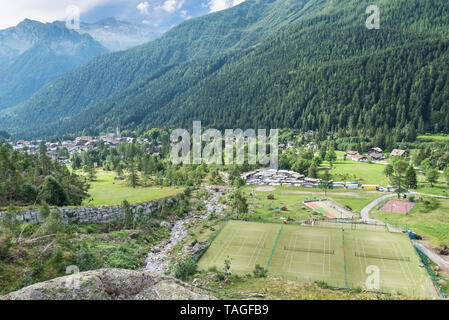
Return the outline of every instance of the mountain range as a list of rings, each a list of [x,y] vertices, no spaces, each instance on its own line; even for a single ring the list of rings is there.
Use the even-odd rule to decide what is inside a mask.
[[[88,61],[94,57],[114,51],[124,50],[142,44],[161,35],[151,29],[116,20],[111,18],[100,21],[92,24],[82,23],[80,30],[70,30],[66,28],[65,22],[43,23],[27,19],[16,26],[0,31],[0,110],[22,103],[46,84],[56,79],[60,76]]]
[[[366,8],[373,3],[367,0],[248,0],[236,7],[184,22],[166,33],[160,38],[138,47],[97,57],[42,88],[23,104],[0,113],[0,128],[21,137],[47,137],[71,134],[98,134],[109,130],[118,124],[125,129],[145,129],[164,126],[188,128],[193,120],[201,120],[205,126],[219,128],[296,128],[305,130],[323,128],[330,131],[357,129],[371,136],[379,131],[397,130],[399,136],[410,130],[421,132],[449,132],[449,3],[444,0],[425,2],[417,0],[377,0],[381,13],[381,26],[379,30],[366,29]]]

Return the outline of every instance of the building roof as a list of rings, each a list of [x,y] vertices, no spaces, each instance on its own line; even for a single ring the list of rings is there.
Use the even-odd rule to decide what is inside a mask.
[[[398,149],[393,149],[391,153],[389,154],[392,156],[397,156],[395,155],[404,156],[408,155],[408,152],[406,150]]]

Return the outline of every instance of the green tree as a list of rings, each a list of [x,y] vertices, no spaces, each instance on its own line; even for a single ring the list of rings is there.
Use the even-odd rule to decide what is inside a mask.
[[[135,162],[134,158],[133,158],[129,160],[129,164],[128,171],[129,169],[128,182],[128,186],[129,184],[132,188],[136,188],[139,184],[140,181],[138,173],[135,167]]]
[[[317,170],[315,166],[313,165],[311,165],[308,170],[308,177],[312,178],[316,178],[317,176]]]
[[[70,201],[67,194],[66,190],[62,186],[53,176],[47,176],[42,184],[39,189],[39,199],[37,200],[44,201],[51,205],[59,206],[70,205]]]
[[[398,193],[398,198],[400,198],[400,193],[404,192],[404,188],[406,185],[406,172],[408,167],[408,163],[401,157],[394,157],[393,160],[393,173],[391,176],[391,180],[392,184],[396,189],[397,195]]]
[[[319,185],[320,188],[323,189],[325,196],[327,196],[327,190],[332,189],[333,185],[333,178],[331,174],[330,174],[328,170],[326,170],[321,179]]]
[[[444,168],[443,172],[444,178],[445,178],[448,185],[449,185],[449,165],[448,165]]]
[[[392,165],[390,164],[386,165],[386,166],[384,170],[384,173],[388,179],[389,178],[394,174],[394,169]]]
[[[415,169],[414,169],[413,165],[409,165],[409,166],[406,173],[406,186],[411,189],[417,189],[417,177]]]
[[[96,180],[96,170],[93,164],[91,162],[88,166],[87,172],[88,176],[88,180],[91,181],[91,182]]]
[[[125,227],[129,229],[133,227],[134,218],[133,215],[129,202],[126,200],[125,199],[122,203],[123,217],[125,225]]]
[[[230,194],[231,206],[234,212],[236,212],[241,216],[245,216],[248,212],[248,206],[246,197],[243,195],[241,190],[237,189]]]
[[[433,168],[431,168],[427,170],[425,174],[426,178],[426,180],[430,183],[431,187],[437,182],[439,177],[439,173],[437,169]]]
[[[336,161],[337,157],[335,150],[332,146],[331,148],[329,148],[326,154],[325,160],[329,162],[331,168],[333,167],[333,163]]]

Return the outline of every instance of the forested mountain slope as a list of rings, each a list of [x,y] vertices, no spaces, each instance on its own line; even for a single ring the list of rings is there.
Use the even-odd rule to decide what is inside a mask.
[[[157,76],[179,63],[213,55],[235,48],[245,48],[259,43],[292,21],[297,20],[303,13],[307,14],[307,0],[284,1],[266,0],[250,0],[230,9],[187,21],[169,31],[161,38],[136,48],[95,58],[83,66],[65,75],[58,80],[46,86],[22,105],[7,111],[5,116],[0,119],[0,127],[13,132],[40,127],[61,119],[75,115],[81,111],[92,107],[100,101],[118,94],[143,78]]]
[[[223,25],[232,26],[231,18],[248,6],[259,11],[263,16],[232,41],[233,31],[215,41],[212,46],[203,35],[213,31],[209,25],[217,21],[212,15],[192,21],[203,31],[202,39],[183,41],[185,33],[166,51],[157,46],[175,35],[151,43],[138,49],[143,50],[156,47],[167,55],[155,60],[156,53],[141,53],[148,56],[149,66],[137,68],[131,63],[122,65],[123,74],[104,74],[87,77],[84,82],[97,81],[101,99],[89,99],[83,95],[91,88],[91,95],[97,97],[97,91],[84,83],[76,96],[78,105],[57,90],[48,88],[33,97],[10,118],[16,130],[37,118],[36,125],[28,134],[46,136],[83,132],[93,134],[102,132],[119,123],[122,128],[147,128],[155,126],[190,127],[192,120],[202,120],[204,125],[220,128],[283,127],[306,129],[324,128],[328,130],[358,129],[372,135],[378,130],[396,129],[397,135],[406,134],[410,131],[427,132],[449,132],[449,3],[444,0],[423,1],[415,0],[400,0],[376,1],[381,11],[381,30],[367,30],[365,9],[373,1],[326,1],[308,0],[294,19],[289,16],[270,15],[260,8],[285,8],[299,1],[248,1],[244,5],[223,12]],[[271,32],[260,32],[260,21],[270,21],[280,29],[264,27]],[[106,63],[103,57],[74,72],[86,72],[92,65]],[[55,82],[54,87],[77,79],[72,74],[65,79]],[[138,54],[134,49],[123,55]],[[130,81],[125,86],[122,80],[128,77]],[[106,58],[116,57],[118,61],[124,57],[111,55]],[[109,88],[108,94],[102,94],[105,87]],[[51,123],[64,117],[64,121]],[[179,30],[187,29],[184,23]],[[199,30],[190,33],[194,37]],[[287,21],[279,26],[279,21]]]
[[[72,30],[68,30],[63,23],[43,23],[26,19],[17,26],[0,31],[0,110],[24,102],[34,93],[47,83],[56,79],[64,73],[75,68],[94,57],[109,52],[101,44],[88,35],[82,35]]]

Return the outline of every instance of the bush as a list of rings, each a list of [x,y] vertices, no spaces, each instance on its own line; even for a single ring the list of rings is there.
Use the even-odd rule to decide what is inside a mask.
[[[327,282],[321,281],[315,281],[314,284],[323,289],[331,289],[333,288],[326,283]]]
[[[186,281],[188,280],[190,276],[194,275],[197,271],[197,263],[190,257],[188,257],[181,260],[175,265],[174,270],[174,274],[176,278],[181,280]]]
[[[59,232],[64,232],[65,230],[65,226],[62,220],[61,214],[59,210],[52,210],[49,215],[41,226],[37,231],[37,235],[49,235],[56,234]]]
[[[7,210],[8,211],[4,212],[0,218],[0,227],[2,227],[9,230],[13,233],[16,231],[20,223],[17,219],[17,216],[20,212],[14,206],[10,205]]]
[[[439,202],[434,198],[429,199],[431,200],[424,200],[423,204],[426,211],[431,211],[437,209],[439,205]]]
[[[100,264],[98,259],[94,252],[88,247],[86,246],[77,251],[75,254],[75,263],[81,271],[93,270],[98,268]]]
[[[137,257],[131,252],[123,247],[120,248],[120,249],[111,253],[107,258],[107,260],[105,266],[107,268],[133,269],[137,268],[138,267],[137,262]]]
[[[262,267],[258,264],[256,264],[254,270],[253,269],[253,274],[255,278],[261,278],[266,277],[267,273],[267,271]]]
[[[129,202],[126,200],[124,200],[122,204],[123,212],[123,216],[125,223],[126,228],[130,228],[132,227],[134,218],[130,206]]]
[[[9,251],[12,245],[12,232],[8,229],[4,228],[0,228],[0,260],[5,260],[9,258]]]
[[[50,215],[50,209],[48,205],[45,201],[42,201],[41,206],[39,208],[39,217],[44,220]]]

